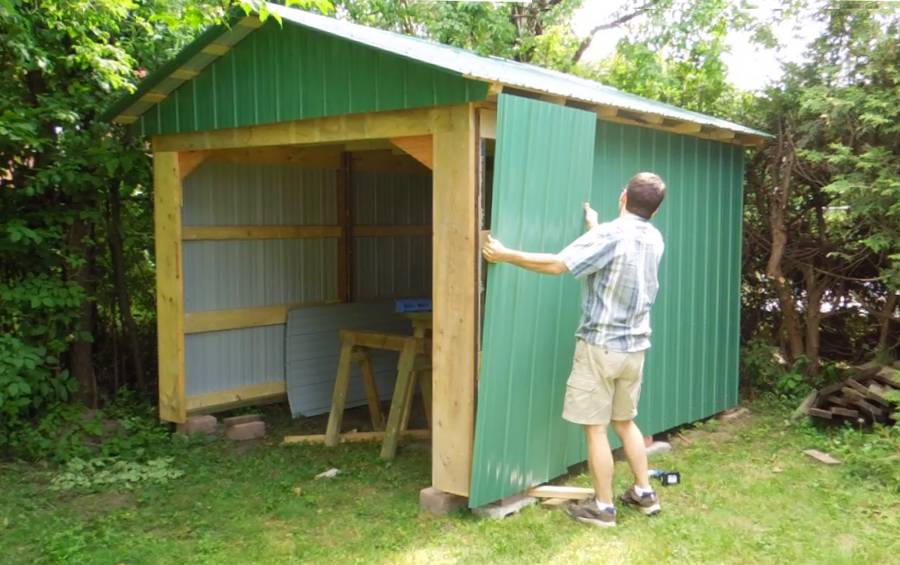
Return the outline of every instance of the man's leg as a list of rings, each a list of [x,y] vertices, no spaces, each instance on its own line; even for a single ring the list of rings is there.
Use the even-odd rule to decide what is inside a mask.
[[[588,451],[588,462],[596,497],[598,501],[609,505],[613,504],[612,482],[614,467],[613,459],[607,436],[607,427],[603,425],[585,425],[584,428]],[[643,472],[646,478],[646,461]]]
[[[626,457],[635,479],[635,484],[642,489],[647,490],[651,490],[649,483],[647,458],[643,435],[633,420],[612,420],[612,424],[613,428],[622,441]]]

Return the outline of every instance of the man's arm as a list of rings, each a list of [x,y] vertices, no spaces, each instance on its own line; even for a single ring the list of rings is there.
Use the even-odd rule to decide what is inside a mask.
[[[506,262],[534,272],[557,275],[569,271],[566,265],[556,254],[546,253],[533,253],[506,248],[501,242],[488,235],[482,251],[484,258],[491,263]]]

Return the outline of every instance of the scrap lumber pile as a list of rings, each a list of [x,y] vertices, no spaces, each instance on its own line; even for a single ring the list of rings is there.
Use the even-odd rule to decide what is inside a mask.
[[[898,404],[889,398],[891,392],[900,392],[900,372],[889,368],[871,367],[860,370],[853,376],[845,380],[826,386],[814,393],[804,404],[806,414],[816,419],[837,422],[846,421],[856,424],[862,423],[871,424],[876,422],[887,425],[896,423],[892,416],[898,412]]]

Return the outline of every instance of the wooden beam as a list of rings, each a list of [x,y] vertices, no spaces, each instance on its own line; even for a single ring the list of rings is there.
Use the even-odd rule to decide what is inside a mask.
[[[531,488],[526,491],[527,496],[539,498],[552,498],[571,499],[578,500],[594,496],[594,490],[591,488],[567,486],[544,485]]]
[[[353,227],[353,233],[354,237],[383,237],[406,236],[428,236],[432,235],[432,225],[357,225]]]
[[[188,413],[194,414],[206,412],[219,411],[244,405],[263,403],[269,401],[275,401],[283,398],[286,392],[285,382],[281,379],[258,384],[250,385],[201,394],[188,396],[186,401]]]
[[[332,146],[285,146],[227,149],[207,152],[207,158],[219,162],[261,165],[291,165],[319,169],[337,170],[340,166],[342,148],[336,144]]]
[[[735,132],[729,130],[719,129],[711,129],[708,133],[711,138],[719,140],[731,140],[735,138]]]
[[[207,159],[209,153],[202,151],[189,151],[179,153],[180,179],[182,182]]]
[[[536,98],[542,101],[555,104],[564,105],[566,104],[567,98],[566,96],[544,93],[546,94],[541,94]]]
[[[349,432],[338,435],[338,443],[375,442],[379,442],[383,440],[385,435],[385,431],[375,431],[371,432]],[[308,435],[285,436],[282,443],[287,444],[325,444],[325,434],[312,434]],[[401,439],[416,439],[421,440],[428,439],[432,436],[430,430],[408,430],[400,432]]]
[[[701,131],[702,127],[700,124],[692,123],[688,122],[684,122],[675,125],[670,128],[673,132],[690,134],[691,133],[697,133]]]
[[[605,121],[670,132],[682,134],[700,138],[729,143],[743,146],[752,144],[745,138],[738,140],[734,137],[733,132],[728,132],[732,134],[730,138],[724,134],[718,136],[703,130],[692,133],[681,130],[683,124],[671,126],[663,124],[658,125],[654,124],[649,124],[641,120],[620,115],[601,118]],[[754,139],[764,139],[753,136]]]
[[[599,106],[597,109],[597,113],[600,118],[608,118],[615,117],[618,113],[618,108],[609,106]]]
[[[184,306],[181,237],[181,205],[182,191],[179,154],[175,152],[156,152],[154,156],[154,212],[157,316],[159,413],[161,419],[173,422],[185,422],[187,415],[185,396]]]
[[[479,137],[474,106],[452,108],[450,127],[434,135],[433,263],[433,403],[432,485],[439,490],[467,497],[469,492],[474,436],[476,364],[477,355],[476,322],[478,243],[477,193],[476,188]]]
[[[480,137],[484,139],[496,139],[496,133],[497,111],[494,109],[479,109],[479,121]]]
[[[327,305],[339,302],[337,300],[320,302],[303,302],[242,308],[189,312],[184,315],[184,332],[188,334],[277,325],[286,323],[288,312],[294,308]]]
[[[429,169],[433,169],[433,144],[431,135],[423,135],[421,136],[403,137],[391,138],[391,143],[421,163]]]
[[[240,225],[236,226],[184,226],[182,230],[182,240],[245,240],[276,239],[337,238],[341,236],[342,231],[340,226],[317,225],[313,226],[292,226],[274,225],[268,226],[262,225],[246,226]]]
[[[504,85],[498,82],[494,82],[489,85],[487,94],[486,99],[492,101],[496,101],[499,95],[504,89]]]
[[[458,106],[447,106],[406,110],[344,115],[208,131],[171,134],[154,136],[152,140],[154,151],[199,150],[240,148],[286,145],[311,145],[344,142],[352,140],[383,139],[424,135],[445,128],[449,121],[449,114]]]
[[[429,169],[405,153],[401,155],[393,154],[391,150],[384,150],[380,151],[370,151],[355,153],[351,153],[351,169],[354,171],[397,172],[416,173],[430,173]]]
[[[643,121],[646,123],[654,125],[659,125],[663,124],[664,120],[662,116],[654,114],[644,113],[640,113],[639,116],[641,121]]]
[[[345,345],[365,347],[373,349],[396,351],[400,351],[404,349],[411,340],[416,340],[414,347],[414,352],[419,354],[424,353],[431,347],[431,340],[396,334],[389,334],[371,331],[351,330],[339,330],[340,342]]]

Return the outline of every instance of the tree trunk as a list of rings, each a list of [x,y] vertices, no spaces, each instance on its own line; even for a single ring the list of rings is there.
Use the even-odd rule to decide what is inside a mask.
[[[809,361],[806,370],[807,375],[811,375],[818,371],[820,361],[820,340],[821,308],[824,292],[828,285],[823,277],[818,277],[813,266],[805,265],[803,269],[807,295],[807,307],[805,315],[805,327],[806,333],[805,346],[805,354]]]
[[[94,309],[91,300],[93,285],[91,274],[91,261],[89,257],[90,251],[85,241],[90,232],[90,226],[85,219],[77,219],[71,226],[67,235],[67,242],[70,250],[86,259],[78,265],[67,267],[67,278],[83,287],[87,297],[80,307],[80,318],[76,327],[76,336],[70,348],[70,366],[71,374],[79,386],[77,398],[86,405],[92,408],[97,408],[97,385],[93,362],[93,345],[92,340],[94,321]]]
[[[137,327],[130,308],[130,298],[125,277],[126,267],[124,255],[121,225],[121,199],[118,186],[110,186],[109,191],[109,207],[107,237],[111,253],[115,293],[124,334],[129,345],[135,379],[136,388],[138,392],[144,392],[146,387],[141,348],[139,343]]]
[[[770,197],[769,215],[771,235],[771,250],[767,265],[767,275],[771,278],[780,304],[782,316],[781,325],[782,338],[786,342],[788,361],[791,365],[804,351],[799,317],[792,289],[786,280],[782,267],[788,237],[785,216],[789,199],[790,183],[794,165],[794,156],[792,151],[786,147],[788,134],[782,132],[779,137],[775,163],[773,165],[773,178],[777,181]]]
[[[895,344],[890,343],[891,329],[892,322],[897,322],[898,292],[893,292],[888,288],[884,306],[881,312],[878,316],[879,320],[879,339],[876,351],[876,355],[881,356],[887,356]]]

